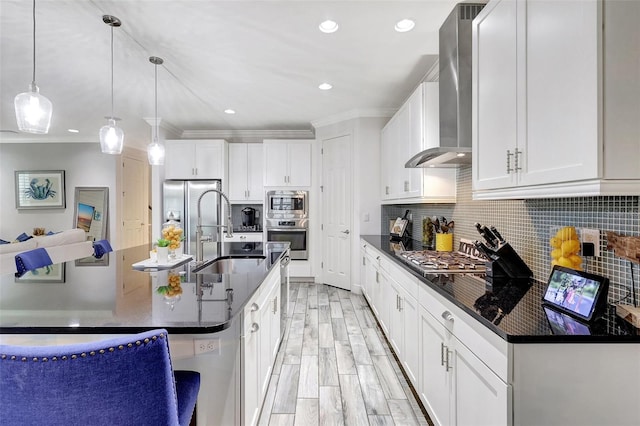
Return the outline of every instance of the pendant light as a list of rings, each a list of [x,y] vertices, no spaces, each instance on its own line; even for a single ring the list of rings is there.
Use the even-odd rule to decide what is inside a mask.
[[[159,129],[157,107],[157,66],[163,64],[163,59],[152,55],[148,60],[155,65],[155,124],[152,141],[147,147],[148,160],[150,165],[164,165],[165,151],[164,146],[159,143]]]
[[[113,45],[113,28],[121,26],[121,22],[117,17],[109,15],[103,15],[103,22],[111,27],[111,116],[107,117],[108,124],[100,128],[99,134],[101,149],[102,153],[118,155],[122,152],[124,141],[124,133],[122,129],[116,126],[116,121],[120,119],[114,116],[114,77],[113,64],[114,60]]]
[[[29,87],[29,91],[18,94],[14,100],[14,105],[16,114],[16,118],[19,130],[23,132],[38,134],[44,134],[48,133],[51,121],[52,111],[52,105],[51,101],[39,93],[39,89],[35,82],[36,62],[36,48],[35,37],[36,29],[35,6],[35,0],[33,0],[33,75],[32,82]]]

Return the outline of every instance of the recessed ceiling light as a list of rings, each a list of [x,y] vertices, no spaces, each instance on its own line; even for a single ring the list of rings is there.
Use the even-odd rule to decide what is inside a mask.
[[[457,157],[464,157],[465,155],[465,153],[459,153],[458,152]]]
[[[79,133],[79,130],[70,128],[69,130],[68,128],[68,132],[73,133]]]
[[[235,110],[231,109],[226,109],[223,111],[227,114],[235,114],[236,112]]]
[[[327,83],[323,83],[318,86],[320,90],[328,90],[332,89],[333,86],[331,84]]]
[[[406,32],[410,31],[415,27],[415,23],[413,20],[407,19],[403,19],[398,22],[397,22],[395,26],[395,30],[398,32]]]
[[[332,33],[337,31],[339,27],[339,26],[335,21],[329,20],[327,20],[322,22],[319,26],[320,31],[324,32],[325,33]]]

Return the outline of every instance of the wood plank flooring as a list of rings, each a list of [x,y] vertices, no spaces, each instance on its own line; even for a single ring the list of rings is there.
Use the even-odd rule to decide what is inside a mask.
[[[321,284],[309,283],[290,283],[290,316],[282,345],[277,357],[259,423],[261,425],[356,425],[431,425],[430,419],[425,418],[363,296]]]

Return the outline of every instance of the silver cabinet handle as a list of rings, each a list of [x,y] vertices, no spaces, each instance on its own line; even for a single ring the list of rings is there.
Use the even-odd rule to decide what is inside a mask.
[[[257,303],[253,303],[251,306],[251,311],[254,312],[258,310],[259,310],[259,305]]]
[[[365,266],[366,266],[366,259],[363,255],[362,261],[362,265]]]
[[[399,303],[399,311],[402,312],[403,310],[403,298],[399,296],[398,295]]]
[[[519,166],[519,155],[523,153],[523,151],[520,151],[517,147],[515,150],[514,160],[515,158],[515,166],[514,170],[517,172],[523,169]]]
[[[400,296],[396,295],[396,309],[399,310],[399,297]]]
[[[404,191],[407,192],[409,191],[409,181],[404,181]]]
[[[376,271],[376,283],[379,283],[379,273],[380,272]]]
[[[444,358],[445,349],[446,347],[442,341],[441,343],[441,366],[444,366],[445,363]]]
[[[450,364],[450,354],[452,354],[452,350],[451,352],[447,347],[446,352],[445,363],[445,367],[447,372],[453,368]]]
[[[251,332],[253,333],[258,331],[259,329],[259,325],[257,323],[253,323],[251,326]]]
[[[389,195],[389,186],[385,186],[385,195]]]
[[[454,317],[451,312],[448,311],[444,311],[441,316],[446,321],[454,322]]]
[[[515,170],[511,168],[511,161],[510,163],[511,156],[515,156],[513,152],[512,154],[510,150],[507,150],[507,164],[506,173],[509,174],[513,172]]]
[[[377,260],[379,261],[380,260],[380,256],[377,256],[376,259]]]
[[[343,233],[348,235],[349,233],[350,235],[350,231],[348,230],[344,230],[346,231],[340,231]]]
[[[198,175],[198,169],[196,166],[195,171],[195,175]]]
[[[277,298],[276,296],[273,300],[273,306],[272,313],[277,313]]]

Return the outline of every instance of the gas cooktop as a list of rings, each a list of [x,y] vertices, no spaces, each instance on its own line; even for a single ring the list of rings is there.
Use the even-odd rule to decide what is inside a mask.
[[[485,264],[487,260],[476,250],[472,243],[462,240],[460,244],[460,250],[455,252],[444,252],[428,250],[408,251],[398,251],[396,253],[402,260],[421,272],[425,275],[430,274],[468,274],[479,275],[484,274],[486,269]]]

